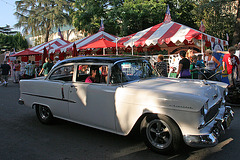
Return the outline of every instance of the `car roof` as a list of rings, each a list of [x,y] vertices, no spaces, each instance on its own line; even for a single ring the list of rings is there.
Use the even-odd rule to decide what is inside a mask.
[[[86,56],[82,57],[78,57],[67,59],[61,61],[57,64],[56,65],[55,67],[61,65],[68,63],[77,63],[81,62],[86,63],[114,63],[121,60],[136,59],[144,59],[143,57],[137,56]]]

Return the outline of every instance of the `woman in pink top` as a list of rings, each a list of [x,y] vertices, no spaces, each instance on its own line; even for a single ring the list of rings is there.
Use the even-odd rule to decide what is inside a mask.
[[[86,78],[85,83],[96,83],[97,81],[96,77],[98,69],[97,68],[93,68],[92,70],[91,68],[91,75]]]

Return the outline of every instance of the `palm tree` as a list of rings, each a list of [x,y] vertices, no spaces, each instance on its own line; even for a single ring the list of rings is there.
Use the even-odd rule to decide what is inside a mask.
[[[71,24],[71,19],[69,15],[69,11],[71,13],[73,0],[21,0],[15,2],[16,6],[16,10],[15,14],[18,19],[18,23],[14,25],[17,28],[23,28],[23,33],[28,34],[30,33],[36,36],[37,35],[45,35],[45,42],[47,42],[49,37],[49,33],[53,27],[57,27],[68,24]]]

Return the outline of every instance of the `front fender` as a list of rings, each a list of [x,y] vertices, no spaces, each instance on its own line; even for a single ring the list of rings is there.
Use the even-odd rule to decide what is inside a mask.
[[[200,123],[199,117],[200,111],[203,105],[208,99],[204,97],[199,97],[195,95],[191,95],[186,93],[176,93],[164,91],[165,92],[158,92],[158,93],[147,90],[134,90],[123,88],[117,89],[115,97],[116,101],[116,128],[118,134],[127,135],[131,130],[134,126],[140,117],[145,114],[160,114],[165,115],[171,118],[179,125],[180,129],[187,128],[184,126],[189,126],[189,122],[197,128]]]

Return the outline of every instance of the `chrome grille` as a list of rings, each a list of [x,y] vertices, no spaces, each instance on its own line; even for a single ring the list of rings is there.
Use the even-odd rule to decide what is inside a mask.
[[[218,109],[220,108],[222,101],[222,100],[221,98],[218,102],[209,109],[207,114],[205,115],[204,119],[205,123],[207,123],[211,121],[212,121],[213,118],[217,115],[219,110]]]

